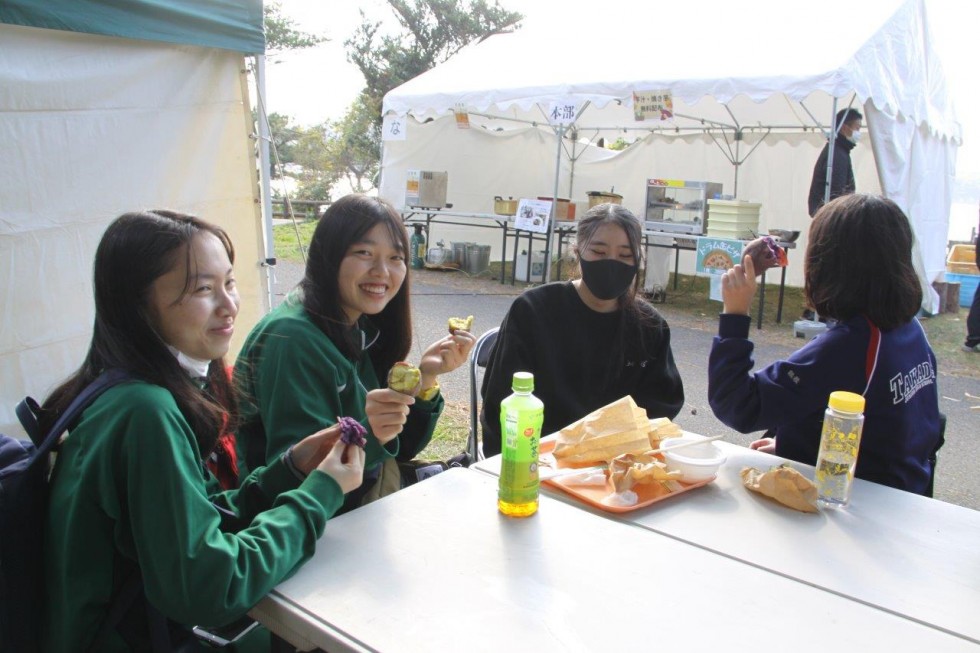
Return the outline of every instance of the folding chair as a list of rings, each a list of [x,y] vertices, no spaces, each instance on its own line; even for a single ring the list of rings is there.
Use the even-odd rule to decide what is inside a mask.
[[[467,449],[471,462],[475,462],[483,458],[479,442],[479,404],[480,394],[478,368],[486,368],[498,334],[499,327],[494,327],[481,335],[471,351],[469,359],[470,394],[470,430],[467,445]]]

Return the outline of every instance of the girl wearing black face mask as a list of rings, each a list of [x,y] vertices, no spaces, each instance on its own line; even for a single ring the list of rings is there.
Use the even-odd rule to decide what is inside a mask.
[[[639,406],[645,408],[650,418],[676,416],[684,403],[683,386],[670,349],[670,332],[666,322],[649,303],[637,296],[639,265],[641,261],[641,225],[635,216],[621,205],[603,204],[592,208],[578,224],[575,250],[581,269],[581,278],[568,282],[556,282],[528,290],[515,300],[503,322],[483,382],[483,449],[486,456],[500,453],[499,403],[510,393],[511,378],[515,371],[529,371],[535,374],[535,393],[545,404],[543,434],[555,432],[596,409],[630,394]]]

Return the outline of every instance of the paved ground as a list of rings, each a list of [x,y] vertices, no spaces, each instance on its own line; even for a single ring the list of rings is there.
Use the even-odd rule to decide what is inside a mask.
[[[474,315],[476,334],[500,324],[513,299],[524,287],[520,284],[515,287],[484,278],[468,278],[462,272],[412,271],[413,315],[416,359],[424,347],[444,334],[446,318],[451,315]],[[939,355],[941,408],[948,416],[945,447],[941,450],[936,485],[936,499],[980,510],[980,476],[977,472],[977,462],[980,458],[980,415],[970,410],[971,402],[963,400],[965,393],[980,397],[980,379],[942,374],[942,359]],[[725,426],[715,418],[707,404],[707,358],[716,323],[714,317],[699,317],[672,310],[669,303],[657,306],[671,325],[673,350],[678,368],[684,381],[687,402],[675,421],[688,430],[706,435],[724,435],[729,442],[746,445],[757,436],[740,434]],[[752,329],[757,366],[763,366],[789,355],[803,340],[794,340],[785,328],[764,328],[760,330]],[[468,403],[468,375],[464,367],[441,380],[447,402],[464,406]],[[302,266],[282,261],[277,269],[276,302],[302,277]]]

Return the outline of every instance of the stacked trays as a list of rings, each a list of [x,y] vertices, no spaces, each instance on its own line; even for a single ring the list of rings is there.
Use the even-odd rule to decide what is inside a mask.
[[[744,240],[755,238],[759,231],[759,215],[761,204],[734,200],[719,200],[709,199],[707,202],[708,206],[707,235],[712,237],[740,239]]]

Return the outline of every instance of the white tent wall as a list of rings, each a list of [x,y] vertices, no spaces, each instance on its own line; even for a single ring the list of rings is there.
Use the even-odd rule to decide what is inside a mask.
[[[933,307],[938,300],[930,283],[944,278],[949,214],[952,198],[952,181],[955,175],[955,152],[923,126],[914,124],[901,115],[893,120],[883,116],[874,106],[866,109],[866,120],[871,130],[878,135],[873,144],[886,195],[898,204],[911,216],[916,238],[916,244],[913,261],[922,281],[924,295],[933,297],[933,304],[926,303],[927,308]]]
[[[236,272],[242,303],[233,350],[268,307],[259,261],[264,258],[249,107],[242,54],[226,50],[150,42],[0,24],[0,139],[4,152],[0,163],[0,260],[4,273],[0,288],[0,431],[19,432],[12,408],[25,393],[41,398],[80,365],[90,339],[94,313],[91,282],[94,251],[107,224],[122,212],[165,207],[198,215],[225,228],[236,246]]]
[[[726,193],[763,204],[761,226],[801,229],[804,249],[809,221],[805,208],[813,165],[825,140],[822,129],[833,128],[834,97],[839,110],[853,105],[869,116],[868,137],[852,153],[859,190],[893,197],[909,215],[920,241],[916,258],[925,291],[924,309],[934,312],[939,300],[929,284],[942,274],[955,154],[961,133],[946,91],[945,79],[930,40],[925,0],[828,0],[802,21],[770,14],[785,7],[766,0],[743,0],[737,11],[703,20],[666,19],[662,7],[621,2],[615,22],[611,6],[603,14],[617,25],[613,42],[597,39],[592,24],[527,25],[516,33],[497,34],[468,47],[443,64],[389,92],[384,99],[384,115],[436,119],[421,127],[429,135],[442,128],[440,139],[431,136],[424,151],[411,141],[417,130],[409,129],[408,140],[384,142],[381,194],[401,204],[406,168],[449,170],[450,200],[461,210],[488,211],[493,194],[524,196],[549,195],[554,183],[555,137],[541,147],[552,154],[552,163],[530,168],[524,158],[538,159],[539,153],[504,151],[481,157],[484,180],[503,167],[516,181],[483,187],[480,203],[469,204],[454,188],[470,193],[474,173],[465,163],[484,142],[438,124],[452,122],[451,111],[462,106],[476,126],[517,119],[545,123],[550,102],[573,103],[579,112],[574,122],[580,139],[633,137],[654,130],[641,144],[613,157],[633,164],[620,167],[612,161],[589,169],[591,157],[578,158],[572,171],[564,153],[560,189],[574,176],[573,200],[588,190],[607,190],[613,185],[634,210],[643,206],[643,178],[656,177],[724,182]],[[673,118],[664,123],[633,120],[632,92],[663,90],[673,97]],[[734,186],[734,167],[704,132],[716,134],[742,132],[737,192]],[[791,256],[790,283],[802,283],[799,255]],[[702,0],[691,0],[684,12],[696,16]],[[751,146],[766,132],[764,143],[750,154]],[[609,47],[575,47],[579,42]]]
[[[407,119],[407,139],[385,143],[381,196],[403,207],[407,169],[450,170],[447,199],[456,211],[492,213],[494,195],[521,197],[551,196],[557,149],[556,135],[548,128],[523,127],[498,133],[480,128],[458,129],[452,117],[423,123]],[[698,134],[679,137],[651,133],[621,152],[582,143],[576,143],[574,173],[568,159],[572,145],[567,138],[561,162],[559,196],[586,203],[588,191],[613,191],[623,195],[623,203],[642,219],[647,180],[651,177],[722,182],[725,193],[733,193],[735,169],[710,136]],[[738,179],[738,198],[761,203],[760,230],[775,228],[799,229],[802,233],[798,249],[790,255],[787,283],[799,286],[803,285],[801,255],[810,221],[806,208],[813,165],[826,141],[816,131],[789,139],[749,133],[740,145],[743,157],[761,138],[763,142],[742,163]],[[500,235],[487,229],[440,225],[432,229],[437,240],[478,242],[492,247],[491,260],[499,260]],[[858,187],[865,192],[881,192],[872,149],[865,145],[856,148],[852,155]],[[690,252],[681,252],[680,272],[693,272],[694,260]]]

